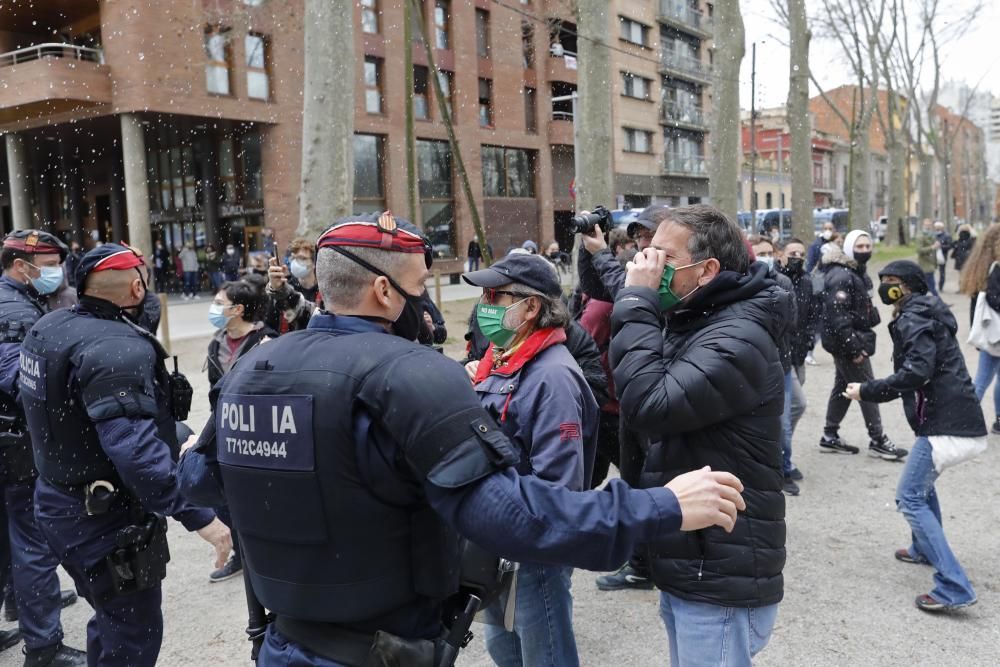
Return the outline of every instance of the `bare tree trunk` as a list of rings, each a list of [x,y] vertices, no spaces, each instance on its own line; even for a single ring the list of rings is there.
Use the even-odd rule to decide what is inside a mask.
[[[906,204],[906,147],[899,139],[898,132],[896,138],[889,147],[890,179],[889,207],[886,214],[887,222],[886,242],[890,245],[908,242],[908,231],[905,223],[907,215]]]
[[[580,170],[576,175],[576,203],[578,209],[591,209],[597,204],[614,207],[612,119],[611,87],[607,83],[612,80],[611,71],[610,52],[605,43],[609,33],[609,3],[605,0],[577,0],[577,15],[579,63],[577,115],[577,144],[574,149],[579,151],[586,147],[586,159],[577,159]]]
[[[809,110],[809,45],[811,37],[807,22],[805,0],[788,0],[787,6],[790,40],[790,54],[789,91],[787,101],[787,110],[791,139],[791,196],[793,227],[793,234],[799,238],[808,241],[814,234],[813,211],[814,200],[812,174],[811,124]]]
[[[850,156],[850,190],[848,194],[850,227],[854,229],[868,230],[868,223],[870,215],[870,184],[869,180],[871,151],[869,141],[870,121],[865,125],[858,124],[852,133]]]
[[[745,52],[745,31],[738,0],[719,0],[715,6],[715,51],[712,88],[713,92],[713,115],[709,137],[711,148],[709,164],[709,195],[713,205],[735,220],[739,209],[738,193],[740,160],[735,157],[742,155],[739,92],[739,71]]]
[[[353,0],[305,0],[303,136],[299,234],[311,238],[317,237],[333,219],[347,215],[353,210],[353,138],[355,67],[353,32]]]
[[[946,229],[950,230],[952,225],[954,207],[953,203],[951,183],[951,172],[949,151],[945,150],[938,157],[940,184],[939,182],[940,207],[938,219],[944,222]]]
[[[919,197],[920,201],[919,214],[920,220],[929,219],[934,217],[933,194],[933,158],[923,147],[919,139],[916,143],[917,149],[917,158],[919,166]]]

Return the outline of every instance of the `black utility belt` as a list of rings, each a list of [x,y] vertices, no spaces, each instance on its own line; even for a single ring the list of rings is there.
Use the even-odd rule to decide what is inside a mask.
[[[409,667],[435,667],[443,642],[439,641],[403,639],[381,631],[373,635],[351,631],[330,623],[304,621],[278,615],[275,620],[275,627],[285,638],[327,659],[354,667],[387,667],[391,665],[405,665]]]

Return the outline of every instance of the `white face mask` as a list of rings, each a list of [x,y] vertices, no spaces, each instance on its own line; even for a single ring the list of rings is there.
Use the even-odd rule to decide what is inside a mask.
[[[833,232],[830,230],[824,230],[821,235],[821,237],[825,240],[829,240],[832,238]]]
[[[235,249],[233,248],[228,248],[227,247],[226,252],[228,255],[232,255],[235,254]]]

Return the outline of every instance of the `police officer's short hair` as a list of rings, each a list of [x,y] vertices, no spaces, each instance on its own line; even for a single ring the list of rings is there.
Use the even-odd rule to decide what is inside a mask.
[[[350,259],[329,248],[320,248],[316,260],[316,274],[319,290],[324,302],[345,308],[353,308],[360,303],[365,289],[373,282],[377,275]],[[386,273],[398,282],[397,276],[401,266],[409,254],[362,247],[349,247],[350,252],[354,255]]]
[[[536,289],[520,283],[512,283],[508,290],[514,293],[527,296],[536,297],[540,303],[539,314],[534,325],[536,329],[553,328],[564,328],[570,323],[570,316],[565,304],[559,297],[550,296]]]
[[[33,254],[27,253],[18,249],[4,247],[0,252],[0,268],[5,271],[8,270],[16,259],[21,259],[28,262],[32,262]]]

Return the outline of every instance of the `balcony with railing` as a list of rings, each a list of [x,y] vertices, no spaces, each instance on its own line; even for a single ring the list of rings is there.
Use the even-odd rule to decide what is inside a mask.
[[[706,84],[711,83],[711,66],[692,56],[669,49],[661,49],[661,64],[660,69],[662,73]]]
[[[676,175],[699,178],[707,178],[707,165],[704,157],[699,155],[682,154],[671,152],[666,152],[664,162],[664,173],[670,175]]]
[[[661,112],[661,121],[667,124],[687,127],[702,130],[707,128],[703,112],[701,108],[697,106],[689,104],[684,104],[668,101],[662,103]]]
[[[657,19],[660,22],[705,39],[711,37],[713,28],[712,19],[683,1],[675,0],[660,0]]]
[[[831,178],[824,176],[818,176],[814,175],[813,182],[813,189],[815,190],[832,192],[835,188]]]
[[[60,43],[43,43],[0,54],[0,122],[42,116],[82,106],[88,106],[111,102],[112,88],[109,69],[103,62],[102,52],[98,49]]]

